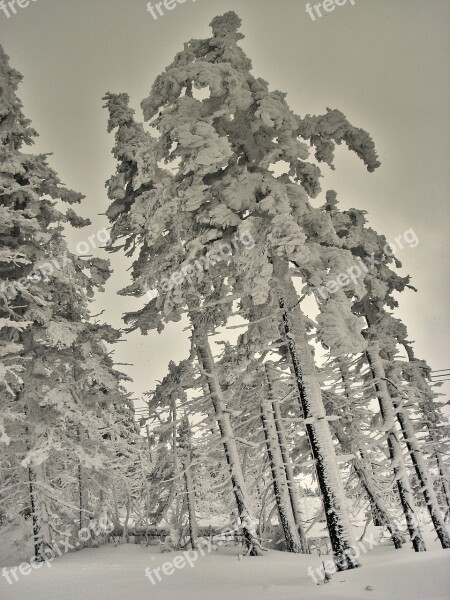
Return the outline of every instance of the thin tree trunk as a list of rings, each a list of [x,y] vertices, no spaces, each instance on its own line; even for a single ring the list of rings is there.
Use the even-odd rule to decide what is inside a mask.
[[[253,556],[259,556],[263,553],[256,532],[255,521],[252,516],[243,475],[229,415],[226,411],[226,402],[219,381],[207,334],[194,316],[192,322],[197,354],[200,365],[204,372],[206,377],[213,407],[230,473],[233,491],[235,498],[244,538],[248,553]]]
[[[410,454],[411,458],[432,522],[441,544],[444,549],[450,548],[450,535],[448,531],[444,520],[440,512],[438,500],[431,481],[429,472],[416,438],[414,430],[408,415],[405,410],[399,410],[397,413],[398,418],[407,447]],[[394,399],[394,408],[398,406]]]
[[[34,475],[31,466],[27,470],[28,474],[28,478],[30,501],[30,515],[32,520],[33,536],[33,540],[34,554],[36,559],[40,559],[41,544],[40,539],[40,535],[39,524],[36,511],[36,504],[34,484]]]
[[[194,550],[198,549],[198,527],[196,515],[195,489],[192,472],[192,442],[191,431],[188,417],[185,417],[182,424],[181,430],[181,448],[184,450],[183,455],[183,467],[185,483],[189,526],[189,532],[191,547]]]
[[[79,498],[79,530],[81,531],[83,528],[83,509],[84,505],[83,498],[83,490],[82,471],[81,466],[82,465],[78,464],[78,476]]]
[[[35,501],[35,506],[38,515],[40,535],[41,543],[43,548],[47,547],[47,548],[51,547],[51,532],[50,517],[48,507],[48,498],[44,492],[42,492]],[[39,481],[41,484],[41,489],[45,490],[48,486],[47,480],[46,463],[34,467],[35,481],[36,487],[39,487]]]
[[[89,510],[88,503],[88,487],[84,475],[84,470],[80,461],[78,464],[78,476],[79,498],[79,530],[81,531],[85,526],[86,521],[85,516]],[[82,447],[82,437],[81,430],[82,429],[78,428],[78,442]],[[82,545],[88,545],[85,541]]]
[[[415,505],[412,491],[403,458],[402,450],[395,425],[395,416],[393,404],[387,387],[384,368],[380,357],[378,345],[371,343],[366,350],[367,361],[370,367],[379,404],[385,432],[387,436],[387,442],[389,453],[401,503],[406,520],[408,530],[415,552],[425,551],[426,547],[420,531],[415,511]]]
[[[298,297],[288,271],[288,263],[277,257],[273,257],[273,268],[277,278],[279,306],[282,314],[282,323],[299,393],[300,405],[305,419],[306,429],[316,469],[319,485],[322,495],[333,554],[338,571],[351,569],[359,566],[354,548],[355,546],[347,511],[345,494],[339,471],[335,449],[323,402],[321,391],[311,348],[307,340],[304,318],[299,306]]]
[[[447,511],[447,521],[450,517],[450,487],[448,483],[448,479],[446,473],[445,466],[442,460],[440,453],[436,450],[434,454],[435,459],[438,468],[439,478],[442,488],[442,500],[447,506],[446,513]]]
[[[393,403],[406,445],[408,449],[425,501],[430,516],[437,535],[443,548],[446,549],[450,548],[450,535],[440,511],[438,500],[431,479],[431,475],[425,461],[417,439],[415,431],[406,409],[402,407],[402,399],[397,395],[400,388],[400,383],[395,373],[391,373],[391,377],[395,380],[387,385],[390,390]]]
[[[388,510],[385,504],[378,494],[371,477],[364,465],[363,460],[355,457],[353,464],[358,477],[368,497],[372,512],[372,515],[376,515],[378,522],[388,530],[394,545],[395,549],[401,549],[405,539],[395,523],[389,515]]]
[[[261,409],[261,418],[269,462],[275,499],[278,511],[280,525],[282,526],[288,552],[298,553],[302,552],[301,544],[293,514],[281,451],[279,445],[277,431],[274,418],[271,401],[268,396],[272,396],[272,390],[269,377],[269,368],[266,362],[265,368],[266,372],[266,384],[261,394],[260,411]]]
[[[419,405],[424,414],[426,427],[427,427],[431,442],[434,444],[434,451],[433,455],[436,461],[442,490],[443,500],[447,507],[447,514],[450,515],[450,488],[445,467],[442,461],[440,454],[436,448],[438,441],[436,434],[436,421],[439,421],[435,412],[435,419],[430,418],[427,399],[434,395],[421,371],[415,381],[420,391],[426,399],[421,401]],[[411,364],[417,363],[412,346],[406,342],[401,342],[407,353],[408,359]]]
[[[185,471],[185,481],[186,487],[187,501],[189,524],[189,532],[191,547],[195,551],[198,547],[198,529],[195,510],[195,496],[193,480],[192,475],[190,471],[190,467],[187,467]]]
[[[396,549],[400,549],[404,540],[402,535],[395,523],[391,518],[388,511],[373,482],[372,476],[368,472],[364,459],[358,457],[357,453],[353,448],[351,443],[338,421],[333,421],[333,428],[342,450],[344,454],[353,454],[352,463],[358,478],[363,488],[367,495],[373,514],[375,511],[382,525],[388,529]]]
[[[345,434],[343,427],[339,421],[333,421],[333,427],[344,454],[351,454],[355,457],[352,462],[358,478],[367,495],[371,509],[373,521],[375,526],[384,526],[388,529],[396,549],[400,549],[404,541],[403,537],[397,526],[392,520],[383,501],[379,496],[373,483],[372,473],[373,473],[372,465],[367,462],[363,452],[360,448],[356,448],[355,440],[358,439],[358,433],[354,427],[353,421],[350,421],[350,436]],[[336,362],[339,368],[345,395],[348,403],[348,410],[350,410],[352,397],[351,377],[349,368],[345,361],[342,357],[337,357]],[[358,450],[361,458],[358,457]]]
[[[128,534],[128,526],[130,517],[131,509],[131,495],[130,490],[127,483],[126,484],[126,492],[127,496],[126,509],[125,522],[124,520],[123,530],[122,541],[126,541]]]
[[[35,557],[37,559],[41,559],[43,545],[42,540],[40,523],[37,506],[38,500],[36,490],[36,477],[31,464],[27,468],[30,506],[30,515],[32,520],[33,538],[33,545]],[[28,452],[30,452],[31,446],[30,434],[28,426],[25,426],[25,446]],[[29,406],[25,405],[24,410],[25,417],[29,419]]]
[[[434,453],[439,475],[440,480],[442,487],[442,493],[443,499],[447,506],[447,514],[450,514],[450,488],[446,474],[445,467],[440,454],[437,450]]]
[[[384,516],[380,514],[380,510],[376,502],[373,502],[372,495],[367,492],[371,509],[373,524],[374,522],[374,526],[381,527],[386,525]],[[372,482],[374,478],[374,472],[372,463],[367,461],[364,454],[360,449],[360,455],[364,465],[365,469],[365,474]],[[399,545],[396,541],[393,536],[394,545],[397,550],[401,547],[401,542]],[[361,482],[361,478],[358,472],[357,473],[358,477]],[[388,528],[391,534],[392,534],[391,530]],[[396,528],[397,532],[399,530]]]
[[[294,519],[300,540],[301,549],[302,553],[310,553],[309,546],[301,516],[299,508],[298,500],[295,488],[295,479],[286,437],[284,432],[283,421],[279,404],[274,397],[272,400],[272,407],[274,420],[278,438],[278,442],[282,457],[288,489],[291,506]],[[273,364],[269,362],[266,365],[267,377],[273,393],[273,375],[271,371]]]
[[[120,520],[120,516],[117,498],[114,485],[112,487],[112,493],[114,505],[114,524],[116,529],[120,529],[121,525]]]
[[[182,525],[180,517],[180,485],[183,486],[182,481],[184,478],[180,472],[180,466],[178,442],[177,438],[178,434],[178,421],[176,401],[176,395],[172,395],[170,401],[172,420],[172,443],[173,465],[174,471],[173,486],[174,498],[176,499],[175,506],[175,510],[173,511],[171,520],[177,535],[176,546],[179,546],[182,535]],[[185,497],[183,494],[182,499],[182,504],[184,503]]]

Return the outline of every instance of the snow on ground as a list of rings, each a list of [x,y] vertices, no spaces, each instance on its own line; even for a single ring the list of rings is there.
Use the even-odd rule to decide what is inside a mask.
[[[4,577],[0,577],[0,599],[5,600],[134,600],[154,598],[158,600],[335,600],[450,600],[450,551],[436,550],[417,554],[407,548],[397,551],[387,546],[379,546],[362,558],[363,566],[356,570],[335,574],[329,583],[316,586],[308,575],[308,567],[319,567],[323,558],[316,555],[294,555],[273,551],[268,552],[261,558],[238,558],[239,548],[230,546],[197,559],[192,568],[188,565],[152,585],[145,575],[146,566],[154,569],[184,553],[178,552],[160,554],[158,548],[127,544],[116,546],[109,544],[103,547],[68,554],[21,578],[10,586]]]

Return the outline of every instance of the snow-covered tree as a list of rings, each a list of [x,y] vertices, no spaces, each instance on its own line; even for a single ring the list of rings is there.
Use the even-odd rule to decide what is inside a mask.
[[[401,368],[395,364],[398,345],[407,343],[407,330],[403,323],[387,311],[399,305],[392,292],[400,292],[409,287],[409,277],[401,278],[390,266],[393,262],[396,267],[401,266],[388,247],[385,237],[365,226],[366,220],[362,211],[354,210],[338,212],[335,192],[328,192],[327,197],[327,211],[331,214],[336,231],[343,242],[343,247],[349,249],[355,256],[367,263],[373,257],[373,266],[358,269],[366,290],[354,302],[353,310],[355,314],[364,318],[366,323],[364,334],[367,341],[365,356],[370,369],[382,417],[390,455],[400,497],[412,542],[416,551],[425,550],[425,545],[418,526],[418,520],[414,510],[414,500],[408,475],[404,462],[396,422],[398,420],[435,529],[443,547],[448,548],[450,539],[438,503],[429,471],[404,401],[408,397],[402,389]],[[340,297],[345,297],[343,292],[339,292]]]
[[[103,473],[113,453],[104,438],[110,428],[118,428],[117,407],[128,402],[124,390],[120,388],[121,375],[116,372],[104,343],[117,341],[119,335],[107,326],[89,322],[88,301],[109,276],[108,261],[95,258],[82,258],[69,252],[64,236],[64,226],[80,228],[87,224],[70,206],[79,203],[83,196],[64,187],[47,162],[47,156],[25,153],[24,148],[32,143],[36,134],[23,114],[16,92],[21,76],[9,66],[8,58],[0,47],[0,151],[1,155],[0,224],[1,237],[0,256],[0,370],[2,467],[10,474],[2,493],[2,503],[10,521],[25,515],[31,518],[36,557],[40,554],[56,535],[69,535],[86,524],[90,515],[99,516],[103,484],[110,485]]]
[[[162,330],[164,321],[180,319],[184,313],[191,317],[200,364],[205,371],[217,414],[226,421],[225,403],[206,338],[229,317],[234,299],[250,297],[254,303],[265,304],[269,296],[276,301],[295,376],[323,498],[333,549],[339,570],[358,566],[351,552],[352,536],[346,512],[346,502],[311,348],[306,337],[306,324],[292,280],[294,269],[321,254],[321,241],[334,232],[329,217],[313,210],[307,198],[319,193],[320,167],[307,160],[309,152],[307,143],[316,147],[315,160],[332,165],[334,146],[343,142],[361,158],[371,172],[378,164],[373,142],[365,131],[353,127],[339,111],[330,110],[322,117],[297,117],[287,106],[284,93],[269,91],[267,83],[251,75],[251,63],[238,45],[240,20],[233,12],[212,20],[213,37],[205,40],[191,40],[155,82],[148,98],[141,102],[145,117],[156,137],[135,121],[126,95],[108,95],[106,99],[110,114],[109,130],[118,128],[114,153],[119,162],[116,175],[109,181],[109,194],[113,202],[107,213],[114,224],[112,234],[130,255],[138,248],[140,257],[134,262],[133,283],[124,293],[141,296],[145,290],[158,290],[158,295],[128,319],[134,328]],[[256,241],[255,252],[238,250],[238,241],[250,234]],[[232,434],[222,423],[224,435]],[[197,90],[202,90],[203,100],[197,97]],[[232,250],[224,256],[226,243]],[[230,460],[238,462],[232,450]],[[306,269],[297,271],[305,278]]]

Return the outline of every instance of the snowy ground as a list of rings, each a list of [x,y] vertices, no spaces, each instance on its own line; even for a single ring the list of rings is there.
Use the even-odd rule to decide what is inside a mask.
[[[379,546],[362,558],[363,566],[356,570],[336,574],[328,584],[316,586],[307,574],[308,566],[315,568],[320,565],[322,559],[317,556],[298,556],[272,551],[261,558],[238,559],[238,549],[232,546],[199,558],[192,567],[186,566],[154,585],[145,577],[145,567],[153,569],[183,553],[159,553],[158,549],[126,544],[115,547],[110,544],[98,549],[90,549],[65,555],[51,563],[51,568],[45,565],[9,586],[4,577],[0,578],[0,599],[5,600],[136,600],[154,598],[161,600],[298,600],[357,600],[448,600],[450,596],[450,551],[434,550],[419,555],[406,548],[398,551],[386,546]]]

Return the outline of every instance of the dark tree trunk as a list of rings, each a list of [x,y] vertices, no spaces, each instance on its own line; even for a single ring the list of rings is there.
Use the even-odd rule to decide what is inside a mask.
[[[405,517],[409,533],[415,552],[425,551],[426,547],[420,531],[416,515],[414,499],[403,458],[402,450],[395,425],[395,416],[393,404],[387,387],[384,369],[377,344],[370,344],[366,352],[367,361],[370,367],[378,399],[385,432],[387,436],[387,444],[400,500]]]
[[[403,537],[397,526],[389,515],[387,508],[378,493],[373,482],[372,474],[368,472],[364,458],[358,456],[344,432],[343,428],[339,425],[339,421],[333,421],[333,427],[344,454],[353,454],[354,457],[352,463],[358,478],[368,498],[371,507],[372,513],[376,513],[380,526],[385,526],[390,534],[396,549],[400,549],[404,541]]]
[[[261,414],[261,418],[271,473],[275,499],[278,511],[279,520],[283,530],[288,552],[300,553],[302,551],[301,544],[293,514],[281,451],[279,445],[277,432],[275,424],[271,401],[272,393],[271,385],[268,372],[269,367],[266,362],[266,384],[261,392],[261,400],[260,404]]]
[[[34,484],[34,477],[33,472],[31,467],[28,467],[28,477],[30,500],[30,513],[32,521],[34,554],[36,559],[39,559],[41,555],[41,548],[42,546],[40,538],[40,533],[39,524],[36,511],[36,504]]]
[[[193,317],[194,337],[199,363],[206,377],[214,412],[225,453],[226,460],[229,468],[233,492],[235,498],[244,538],[249,556],[262,556],[261,546],[257,536],[255,520],[252,516],[244,479],[231,423],[228,412],[226,412],[226,403],[222,389],[220,385],[218,375],[209,343],[208,335]]]
[[[273,265],[277,278],[279,305],[286,342],[294,371],[300,404],[306,424],[306,429],[321,491],[331,544],[338,572],[360,566],[354,551],[355,546],[347,511],[345,492],[341,479],[332,437],[324,406],[311,348],[307,340],[304,318],[299,306],[298,297],[288,271],[287,262],[274,256]]]
[[[192,466],[192,436],[188,417],[185,417],[182,422],[180,436],[181,440],[182,459],[186,493],[186,497],[188,516],[189,532],[191,547],[194,550],[198,549],[198,526],[196,516],[195,490]]]
[[[277,430],[278,442],[282,457],[292,511],[300,540],[301,548],[302,553],[310,553],[309,546],[301,516],[299,508],[298,500],[295,488],[295,478],[286,437],[284,431],[283,423],[279,403],[273,398],[272,407],[276,430]],[[271,372],[272,364],[266,363],[268,371],[268,380],[271,381]]]
[[[348,417],[349,422],[350,432],[347,436],[339,420],[333,422],[333,427],[344,454],[352,454],[354,457],[352,463],[358,478],[367,495],[371,509],[374,526],[384,526],[388,529],[396,549],[401,549],[404,539],[396,524],[390,517],[387,508],[381,498],[378,494],[373,481],[373,471],[371,463],[367,461],[362,450],[358,448],[354,441],[358,439],[358,431],[356,431],[351,417]],[[350,371],[345,361],[342,357],[337,357],[336,361],[338,365],[347,402],[347,410],[351,411],[352,392]]]
[[[450,548],[450,536],[443,518],[441,514],[437,497],[433,487],[431,476],[418,443],[414,428],[408,415],[406,409],[401,407],[401,399],[395,397],[396,391],[394,388],[392,394],[393,403],[406,445],[408,449],[423,496],[435,530],[441,544],[442,548],[446,549]]]

